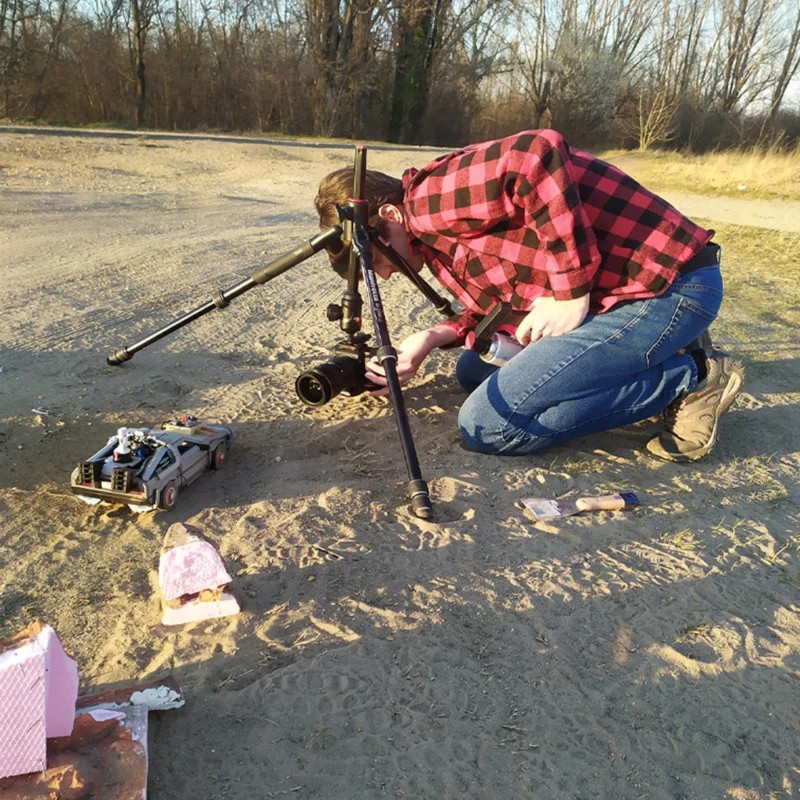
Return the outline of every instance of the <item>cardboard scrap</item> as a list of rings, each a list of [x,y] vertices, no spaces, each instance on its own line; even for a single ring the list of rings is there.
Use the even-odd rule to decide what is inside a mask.
[[[72,733],[68,736],[49,739],[47,743],[47,768],[39,773],[0,779],[0,800],[128,800],[146,800],[147,776],[147,719],[149,711],[180,707],[184,702],[181,690],[171,678],[107,690],[79,697]]]
[[[167,530],[159,562],[159,587],[161,592],[163,612],[162,621],[163,625],[173,625],[236,614],[240,611],[238,600],[226,587],[232,580],[221,558],[212,544],[201,536],[197,529],[177,522]]]
[[[35,621],[10,638],[0,642],[0,778],[44,770],[46,763],[46,737],[68,736],[73,728],[78,687],[77,665],[65,652],[55,632],[51,627]]]
[[[0,799],[5,800],[30,800],[37,798],[52,800],[89,800],[96,797],[105,800],[143,800],[146,796],[146,760],[141,742],[135,740],[131,731],[117,719],[97,720],[88,712],[76,717],[72,736],[52,739],[48,744],[48,766],[42,772],[0,780]]]

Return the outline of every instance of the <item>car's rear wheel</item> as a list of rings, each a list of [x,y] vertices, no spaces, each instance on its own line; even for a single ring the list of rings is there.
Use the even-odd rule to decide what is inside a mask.
[[[217,445],[212,454],[212,460],[211,465],[213,469],[218,470],[222,469],[224,467],[227,457],[227,448],[226,443],[222,442]]]
[[[174,482],[169,482],[161,491],[159,503],[160,508],[168,511],[173,509],[176,506],[178,498],[178,489]]]

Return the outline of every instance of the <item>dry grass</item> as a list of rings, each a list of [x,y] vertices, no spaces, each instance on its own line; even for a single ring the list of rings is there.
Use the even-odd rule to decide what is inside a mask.
[[[665,151],[607,151],[599,156],[621,167],[643,184],[659,190],[671,189],[706,195],[769,199],[800,200],[800,149],[785,153],[774,151],[752,151],[747,153],[725,152],[696,155]]]
[[[800,266],[796,254],[800,248],[800,234],[725,223],[715,219],[698,217],[695,221],[716,231],[716,240],[724,244],[723,263],[727,293],[742,313],[728,313],[730,333],[743,341],[757,341],[765,326],[794,332],[800,324]],[[614,151],[603,153],[602,157],[619,166],[654,191],[674,190],[702,194],[768,199],[778,201],[800,201],[800,149],[788,153],[756,151],[747,153],[729,152],[713,153],[701,156],[663,151],[640,152]]]
[[[713,222],[717,240],[724,243],[723,263],[727,294],[736,298],[738,304],[747,309],[747,314],[738,315],[743,321],[771,323],[786,331],[795,331],[800,323],[800,264],[796,257],[800,244],[800,235],[791,233]],[[710,220],[700,220],[700,224],[713,226]],[[746,336],[753,337],[753,331]]]

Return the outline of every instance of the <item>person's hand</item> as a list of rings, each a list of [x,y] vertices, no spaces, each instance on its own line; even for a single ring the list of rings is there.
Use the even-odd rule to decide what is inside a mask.
[[[569,300],[557,300],[552,297],[542,297],[535,299],[531,305],[530,309],[517,328],[516,337],[520,343],[524,345],[547,336],[558,336],[568,332],[580,326],[589,311],[590,296],[588,293],[578,298]]]
[[[397,356],[396,369],[399,382],[401,386],[411,380],[416,374],[424,360],[433,349],[442,345],[452,343],[456,337],[455,331],[451,328],[446,326],[439,326],[413,334],[405,339],[397,348]],[[373,357],[366,365],[368,371],[366,376],[371,382],[383,387],[369,393],[375,397],[386,396],[389,392],[384,368],[377,357]]]

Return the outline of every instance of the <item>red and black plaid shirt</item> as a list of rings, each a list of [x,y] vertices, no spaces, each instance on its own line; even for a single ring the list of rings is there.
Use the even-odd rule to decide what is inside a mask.
[[[535,298],[547,295],[564,300],[591,294],[590,314],[606,312],[619,301],[656,296],[673,282],[680,267],[707,244],[714,232],[702,229],[620,170],[587,153],[572,148],[553,130],[527,131],[499,140],[474,145],[438,158],[423,169],[404,172],[406,226],[416,247],[440,283],[454,294],[465,310],[455,325],[463,335],[498,301],[509,302],[515,310],[526,310]]]

